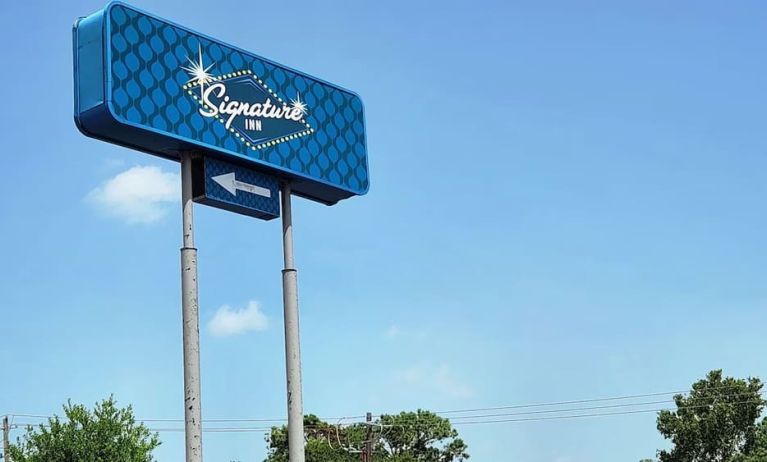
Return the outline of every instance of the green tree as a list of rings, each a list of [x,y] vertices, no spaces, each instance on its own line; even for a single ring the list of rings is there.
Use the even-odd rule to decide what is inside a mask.
[[[466,445],[447,419],[428,411],[419,410],[415,412],[403,412],[397,415],[382,415],[378,422],[381,426],[380,440],[376,446],[376,454],[382,453],[382,460],[390,460],[400,462],[418,461],[423,462],[445,462],[462,461],[469,458]]]
[[[364,429],[357,425],[353,425],[349,427],[342,427],[324,422],[314,415],[308,415],[303,418],[306,438],[306,444],[305,449],[307,462],[359,462],[359,455],[352,452],[349,448],[361,448],[365,438]],[[266,461],[271,462],[289,462],[288,451],[288,432],[286,426],[272,427],[270,434],[266,438],[269,452]]]
[[[28,427],[25,435],[9,448],[11,459],[15,462],[150,462],[154,460],[151,453],[160,443],[158,436],[152,433],[142,424],[137,424],[130,406],[122,409],[117,407],[115,400],[111,397],[95,405],[92,412],[82,405],[74,405],[68,402],[63,408],[66,419],[62,420],[57,416],[49,419],[47,425],[42,425],[38,428]]]
[[[689,394],[674,396],[677,411],[660,411],[657,420],[657,428],[664,438],[671,440],[673,447],[670,451],[662,450],[657,453],[661,462],[711,462],[752,461],[741,457],[752,457],[759,449],[760,441],[764,440],[764,422],[757,426],[757,421],[765,405],[765,400],[761,397],[762,382],[756,378],[741,379],[723,378],[721,370],[714,370],[707,374],[706,378],[694,383]],[[762,462],[767,459],[753,459]]]
[[[767,462],[767,418],[762,420],[757,429],[755,440],[753,446],[748,450],[746,454],[739,454],[732,458],[730,462]]]
[[[448,420],[428,411],[419,410],[415,412],[405,412],[395,415],[383,415],[372,423],[369,432],[366,424],[354,424],[346,426],[329,424],[312,415],[306,416],[304,420],[306,440],[306,462],[356,462],[360,460],[360,452],[364,447],[369,434],[373,448],[373,462],[460,462],[468,459],[467,447]],[[265,462],[288,462],[288,440],[286,427],[272,427],[271,433],[266,437],[269,453]]]

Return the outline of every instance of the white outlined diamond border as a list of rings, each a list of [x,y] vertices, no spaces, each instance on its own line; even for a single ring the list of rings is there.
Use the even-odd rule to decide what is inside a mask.
[[[301,137],[312,134],[316,131],[304,118],[299,121],[305,125],[306,130],[274,139],[266,142],[255,144],[246,139],[235,129],[230,127],[228,130],[249,148],[255,151],[269,147]],[[267,84],[250,70],[242,70],[218,76],[211,76],[211,81],[225,81],[229,79],[248,75],[266,91],[275,98],[283,105],[287,105],[284,100],[277,95]],[[207,109],[211,109],[204,101],[191,90],[201,84],[199,82],[183,84],[182,88],[199,104]],[[226,122],[225,119],[219,116],[214,117],[225,126]]]

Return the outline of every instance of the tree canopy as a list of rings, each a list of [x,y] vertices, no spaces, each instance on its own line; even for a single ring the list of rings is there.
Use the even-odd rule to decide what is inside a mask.
[[[382,415],[370,425],[359,423],[344,426],[326,423],[313,415],[306,416],[304,420],[306,439],[306,462],[358,462],[369,435],[372,446],[374,462],[458,462],[467,460],[469,456],[466,445],[448,420],[428,411],[419,410],[415,412],[404,412],[394,415]],[[288,462],[288,448],[287,427],[272,427],[271,433],[266,437],[269,453],[266,462]]]
[[[714,370],[707,374],[706,378],[693,384],[689,393],[685,395],[676,395],[674,399],[677,409],[673,411],[660,411],[657,420],[657,427],[662,436],[673,443],[673,449],[658,451],[659,462],[764,462],[767,458],[767,422],[757,423],[766,403],[761,393],[763,384],[758,378],[738,379],[729,377],[724,378],[721,370]]]
[[[733,457],[730,462],[763,462],[767,461],[767,417],[761,421],[757,428],[756,435],[752,447],[744,453],[739,454]]]
[[[142,424],[137,424],[130,406],[126,408],[118,408],[114,398],[110,398],[96,404],[92,412],[82,405],[75,405],[68,403],[64,407],[65,420],[61,420],[58,416],[48,419],[48,423],[37,428],[28,427],[25,435],[17,440],[17,444],[10,446],[10,455],[13,462],[153,462],[152,451],[161,444],[158,436],[152,433]]]

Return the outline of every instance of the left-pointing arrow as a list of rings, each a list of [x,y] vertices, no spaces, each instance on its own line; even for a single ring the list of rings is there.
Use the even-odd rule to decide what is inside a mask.
[[[225,189],[232,195],[236,196],[238,190],[258,195],[263,197],[270,198],[271,196],[271,191],[266,188],[254,185],[237,180],[234,172],[211,177],[213,180]]]

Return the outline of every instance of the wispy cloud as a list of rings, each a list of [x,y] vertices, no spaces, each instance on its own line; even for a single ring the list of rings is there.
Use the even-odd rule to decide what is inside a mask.
[[[391,339],[395,338],[404,339],[412,341],[425,341],[429,336],[429,327],[424,327],[416,328],[412,326],[407,326],[403,327],[399,324],[394,323],[390,325],[384,330],[382,332],[383,337]]]
[[[401,334],[401,330],[396,324],[392,324],[384,333],[385,336],[390,338],[395,337]]]
[[[434,393],[451,398],[466,398],[473,395],[473,391],[469,385],[465,383],[456,376],[449,365],[445,364],[438,365],[419,365],[400,370],[394,374],[395,380],[401,384],[409,387],[418,389],[422,392]]]
[[[104,213],[132,224],[149,224],[157,222],[166,215],[170,206],[179,201],[180,193],[180,179],[177,173],[166,172],[156,166],[136,166],[124,171],[109,179],[99,186],[88,193],[85,200],[94,205]]]
[[[211,334],[221,337],[241,334],[251,331],[262,331],[268,328],[268,318],[261,310],[260,304],[255,301],[250,301],[244,308],[234,309],[227,305],[221,306],[216,312],[214,316],[208,323],[208,329]]]

